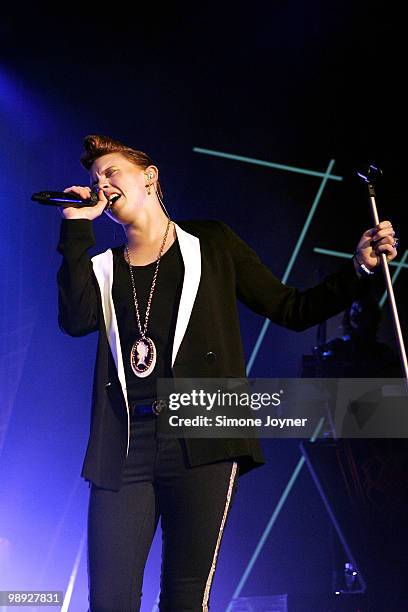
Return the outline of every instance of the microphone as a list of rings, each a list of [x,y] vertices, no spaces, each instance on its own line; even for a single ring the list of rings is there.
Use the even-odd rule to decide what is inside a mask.
[[[68,204],[77,208],[90,206],[94,206],[98,201],[98,194],[94,191],[91,192],[90,198],[83,200],[77,194],[73,193],[53,191],[43,191],[32,194],[31,200],[36,201],[42,204],[54,206],[61,206],[64,204]]]

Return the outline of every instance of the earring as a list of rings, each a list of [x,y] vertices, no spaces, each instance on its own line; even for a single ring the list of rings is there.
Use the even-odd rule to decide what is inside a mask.
[[[151,183],[148,182],[145,186],[147,190],[147,194],[150,195],[151,195]],[[151,179],[153,176],[152,172],[148,173],[145,172],[145,176],[147,177],[147,180]]]

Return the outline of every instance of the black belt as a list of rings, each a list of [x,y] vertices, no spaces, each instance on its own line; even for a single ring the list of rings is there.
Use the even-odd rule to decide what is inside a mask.
[[[167,407],[167,402],[163,399],[156,399],[151,402],[142,404],[130,402],[129,406],[130,408],[131,416],[149,416],[153,415],[157,416],[165,411]]]

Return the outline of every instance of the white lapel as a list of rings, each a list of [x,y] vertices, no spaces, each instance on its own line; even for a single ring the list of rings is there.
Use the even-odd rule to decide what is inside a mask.
[[[173,343],[172,360],[171,366],[173,367],[177,354],[186,331],[198,290],[201,277],[201,252],[199,239],[191,234],[183,230],[176,224],[174,223],[184,264],[184,278],[177,319]]]
[[[107,336],[110,347],[116,366],[119,380],[122,390],[127,412],[127,443],[126,458],[128,455],[130,440],[130,414],[126,389],[126,382],[119,334],[115,309],[112,296],[113,274],[113,254],[111,249],[110,249],[92,258],[94,272],[100,288],[103,312]]]

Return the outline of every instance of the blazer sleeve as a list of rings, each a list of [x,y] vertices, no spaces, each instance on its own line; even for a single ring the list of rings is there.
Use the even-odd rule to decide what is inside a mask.
[[[317,285],[304,291],[283,284],[262,262],[256,252],[239,237],[227,224],[220,222],[228,248],[233,258],[236,276],[236,286],[237,298],[255,312],[266,317],[277,324],[296,331],[302,331],[323,321],[335,315],[348,307],[354,299],[366,294],[370,291],[370,278],[360,278],[356,273],[352,259],[347,260],[336,272],[325,277],[323,281]]]
[[[92,221],[85,219],[62,219],[60,237],[57,250],[63,257],[61,265],[57,273],[58,297],[58,322],[61,330],[72,336],[82,336],[98,330],[100,313],[100,294],[98,284],[93,269],[92,262],[87,252],[95,243],[92,225]]]

